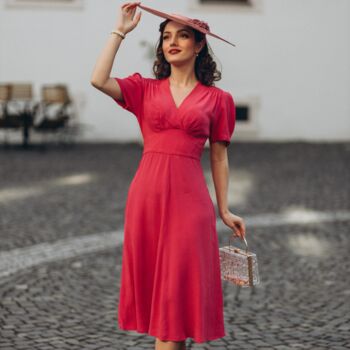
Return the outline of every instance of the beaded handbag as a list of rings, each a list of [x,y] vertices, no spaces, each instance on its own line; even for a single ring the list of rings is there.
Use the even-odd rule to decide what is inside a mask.
[[[226,280],[232,283],[242,287],[251,287],[261,282],[259,277],[257,257],[255,253],[248,251],[248,245],[244,236],[243,239],[246,246],[245,251],[237,247],[230,245],[231,239],[231,235],[229,238],[229,246],[219,248],[220,262],[221,275],[221,279]]]

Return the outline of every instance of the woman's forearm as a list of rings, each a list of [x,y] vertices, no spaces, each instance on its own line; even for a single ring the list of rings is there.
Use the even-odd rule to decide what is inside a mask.
[[[228,211],[228,201],[227,197],[228,195],[229,175],[229,166],[227,157],[219,160],[215,160],[211,159],[211,164],[212,176],[214,184],[216,194],[216,198],[220,217],[222,217],[224,213]]]
[[[110,34],[106,44],[99,56],[95,65],[92,75],[91,80],[91,84],[97,87],[102,86],[109,79],[115,58],[117,52],[123,39],[118,35],[114,34]],[[124,34],[123,28],[116,28]]]

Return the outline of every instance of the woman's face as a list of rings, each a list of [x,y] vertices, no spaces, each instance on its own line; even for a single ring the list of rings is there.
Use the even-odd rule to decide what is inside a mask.
[[[163,40],[162,47],[165,58],[169,64],[179,64],[188,63],[195,60],[197,54],[200,50],[201,47],[200,44],[195,42],[194,32],[190,28],[186,26],[173,21],[169,21],[165,27],[162,36]],[[176,49],[175,53],[171,53],[171,50],[175,50]]]

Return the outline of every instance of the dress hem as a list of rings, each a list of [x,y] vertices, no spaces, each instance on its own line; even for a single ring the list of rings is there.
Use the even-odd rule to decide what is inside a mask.
[[[151,331],[138,329],[134,327],[125,327],[118,325],[119,329],[129,331],[135,331],[139,333],[146,334],[156,337],[161,340],[164,341],[186,341],[187,338],[191,338],[194,342],[198,343],[202,343],[225,337],[226,333],[225,332],[217,335],[216,336],[212,336],[205,339],[201,338],[197,338],[192,336],[172,337],[171,336],[167,337],[160,336],[155,333],[155,332]]]

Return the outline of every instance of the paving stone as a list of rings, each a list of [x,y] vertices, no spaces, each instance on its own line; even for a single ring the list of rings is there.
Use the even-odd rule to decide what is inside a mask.
[[[206,343],[195,343],[190,337],[186,342],[187,349],[217,349],[282,350],[287,349],[340,350],[349,348],[350,310],[347,301],[350,294],[348,247],[350,220],[338,213],[350,211],[350,199],[344,187],[350,177],[350,148],[348,143],[321,144],[313,143],[236,143],[233,149],[229,149],[230,169],[238,187],[242,177],[254,177],[251,191],[242,202],[232,203],[232,211],[243,217],[251,217],[251,226],[247,225],[247,239],[252,250],[257,252],[262,283],[253,290],[241,290],[236,299],[237,288],[223,280],[225,326],[227,337]],[[112,232],[122,227],[124,206],[128,187],[141,156],[141,148],[136,145],[94,145],[82,144],[69,151],[57,148],[44,153],[33,150],[0,150],[0,190],[14,188],[20,192],[27,188],[41,188],[43,194],[0,202],[0,252],[12,252],[43,243],[51,244],[62,239],[81,238],[102,232]],[[117,324],[117,309],[122,247],[118,245],[78,255],[72,247],[72,256],[26,268],[30,256],[12,255],[12,264],[1,264],[0,271],[16,266],[23,268],[13,275],[0,278],[0,349],[57,350],[92,349],[116,350],[154,349],[154,338],[145,334],[119,330]],[[271,214],[265,223],[254,218],[267,213],[287,213],[288,218],[297,215],[301,218],[306,211],[321,220],[323,213],[336,213],[330,221],[275,223]],[[88,181],[75,186],[57,185],[57,179],[65,179],[75,174],[85,174]],[[203,153],[202,163],[206,177],[210,180],[210,166],[208,150]],[[223,225],[218,230],[220,246],[226,244],[228,231]]]

